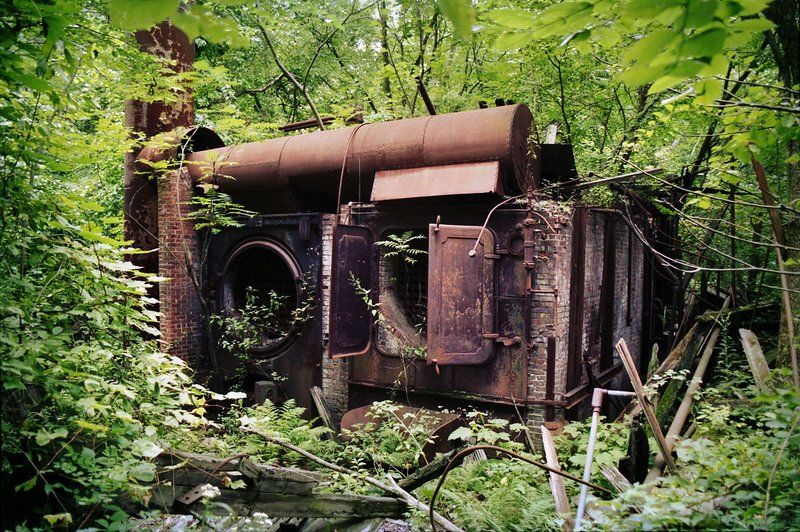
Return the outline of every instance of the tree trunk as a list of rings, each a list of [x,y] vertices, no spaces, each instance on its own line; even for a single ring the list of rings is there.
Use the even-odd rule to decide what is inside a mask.
[[[784,86],[789,89],[800,83],[800,3],[796,0],[774,0],[765,12],[770,20],[776,24],[776,28],[768,36],[768,42]],[[786,168],[786,203],[795,206],[800,198],[800,163],[787,163]],[[777,366],[788,366],[790,355],[788,341],[787,316],[785,312],[782,314]],[[800,314],[800,275],[788,275],[788,284],[793,319]],[[800,247],[800,228],[797,223],[783,223],[786,245],[792,247]],[[800,152],[800,144],[795,140],[788,140],[786,147],[786,157],[789,158]],[[791,257],[795,259],[786,264],[786,271],[800,271],[800,265],[797,261],[798,257]],[[790,105],[798,105],[796,93],[791,92],[784,96],[793,100]]]

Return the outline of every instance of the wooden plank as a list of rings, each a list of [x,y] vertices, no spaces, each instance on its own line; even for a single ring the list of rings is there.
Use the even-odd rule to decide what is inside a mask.
[[[765,392],[768,388],[766,383],[770,376],[770,370],[759,343],[757,336],[752,331],[742,328],[739,331],[741,338],[743,348],[757,387],[760,392]]]
[[[676,471],[676,467],[673,459],[664,437],[652,406],[647,398],[634,361],[631,356],[624,339],[620,339],[616,346],[616,349],[628,373],[635,392],[659,447],[666,460],[668,466],[673,475]]]
[[[632,487],[632,485],[624,475],[614,466],[610,466],[600,465],[601,473],[618,492],[622,492],[626,491]]]
[[[697,355],[701,354],[713,335],[718,321],[704,321],[703,317],[708,313],[705,313],[697,318],[698,327],[697,334],[692,338],[675,370],[690,370],[693,362]],[[666,387],[660,396],[656,413],[661,424],[667,425],[680,400],[679,393],[686,383],[684,379],[673,379]],[[731,297],[726,297],[717,317],[730,309]]]
[[[251,501],[234,490],[225,490],[215,501],[228,504],[234,508],[238,507],[245,507],[254,512],[263,512],[272,517],[282,518],[287,517],[318,518],[339,518],[356,517],[360,518],[383,517],[401,517],[408,509],[407,505],[398,499],[390,497],[383,497],[337,494],[322,494],[311,496],[279,495],[273,495],[269,497],[260,497]]]
[[[212,499],[213,502],[225,503],[242,516],[254,512],[264,512],[272,518],[342,518],[401,517],[408,509],[407,505],[398,499],[391,497],[383,497],[337,494],[294,495],[290,494],[261,494],[248,489],[234,490],[220,487],[220,494]],[[203,511],[203,501],[199,500],[188,505],[184,506],[174,504],[176,490],[169,486],[159,486],[153,489],[151,505],[166,511],[180,512]]]
[[[257,493],[273,493],[303,495],[308,494],[318,485],[322,477],[319,473],[300,469],[258,464],[252,462],[243,457],[227,459],[192,453],[172,451],[161,455],[157,460],[159,466],[157,477],[159,483],[168,482],[182,492],[201,484],[207,483],[220,487],[224,486],[226,477],[231,480],[241,479],[258,488]]]
[[[334,439],[336,432],[336,428],[329,410],[325,401],[324,394],[321,388],[317,386],[314,386],[310,388],[311,395],[323,424],[331,431],[325,434],[326,439]]]
[[[652,385],[655,377],[663,376],[666,372],[675,368],[683,357],[688,345],[699,333],[697,324],[696,323],[675,347],[647,381],[647,386]],[[620,422],[627,416],[635,417],[641,410],[641,404],[637,401],[631,401],[622,411],[618,416],[615,421]]]
[[[569,502],[562,477],[555,473],[549,472],[549,483],[554,500],[557,513],[565,518],[571,513]],[[556,450],[552,436],[549,430],[542,424],[541,429],[542,439],[547,465],[554,469],[561,470]]]

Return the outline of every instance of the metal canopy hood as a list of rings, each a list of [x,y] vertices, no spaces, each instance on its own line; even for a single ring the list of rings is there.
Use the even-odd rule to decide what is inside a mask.
[[[281,188],[286,188],[336,201],[344,163],[341,199],[343,203],[370,200],[376,172],[381,171],[495,161],[499,163],[501,186],[495,191],[508,194],[521,193],[530,183],[536,186],[540,172],[539,147],[532,129],[532,116],[526,105],[516,105],[361,125],[353,127],[305,134],[191,153],[188,159],[189,174],[196,181],[214,178],[225,191],[250,194]],[[458,194],[460,179],[454,177],[450,193]],[[424,180],[426,174],[422,172],[418,175]]]

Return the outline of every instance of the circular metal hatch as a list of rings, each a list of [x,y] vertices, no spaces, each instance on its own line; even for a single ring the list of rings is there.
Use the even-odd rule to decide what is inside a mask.
[[[249,320],[255,324],[258,336],[251,350],[253,354],[263,356],[276,356],[288,347],[303,325],[295,321],[294,314],[301,302],[303,292],[301,269],[292,254],[274,241],[261,238],[242,243],[231,252],[222,269],[219,297],[220,308],[224,314],[230,317],[243,317],[246,312]]]

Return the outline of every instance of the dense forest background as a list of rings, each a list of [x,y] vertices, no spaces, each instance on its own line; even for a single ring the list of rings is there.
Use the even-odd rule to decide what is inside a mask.
[[[4,526],[126,528],[134,501],[146,500],[155,469],[152,460],[166,445],[213,448],[232,453],[242,449],[274,460],[279,450],[237,433],[237,415],[256,419],[308,449],[365,467],[364,453],[385,449],[385,441],[362,441],[363,450],[336,451],[293,411],[256,411],[241,408],[220,422],[206,419],[214,395],[196,383],[183,363],[160,351],[157,337],[156,316],[146,288],[160,279],[136,269],[126,258],[135,251],[123,238],[123,179],[125,155],[146,141],[125,127],[125,100],[173,102],[193,97],[197,123],[217,131],[228,144],[281,136],[280,124],[326,116],[334,117],[325,127],[341,127],[358,114],[369,122],[475,108],[499,98],[528,104],[540,133],[557,122],[560,142],[573,144],[580,177],[588,181],[644,169],[663,168],[663,174],[642,176],[638,184],[681,223],[678,255],[662,258],[684,281],[687,296],[709,286],[733,294],[736,306],[773,309],[783,322],[765,325],[761,340],[774,360],[775,380],[768,393],[754,386],[734,332],[720,345],[725,368],[696,411],[697,435],[678,452],[687,466],[655,492],[624,494],[613,501],[606,526],[737,526],[778,529],[797,524],[798,447],[797,374],[793,324],[800,307],[800,204],[800,8],[796,1],[618,0],[535,2],[388,0],[199,1],[180,7],[177,0],[48,1],[8,0],[0,8],[0,348],[2,355],[2,471]],[[468,528],[556,527],[544,476],[491,463],[461,474],[446,501],[455,521]],[[197,57],[191,71],[175,72],[172,64],[140,51],[131,33],[168,19],[194,39]],[[612,206],[620,201],[611,188],[597,186],[583,200]],[[607,441],[610,461],[628,439],[609,424]],[[569,447],[579,458],[586,436],[576,429]],[[516,490],[505,489],[499,479],[511,477]],[[477,493],[496,493],[487,503]]]

